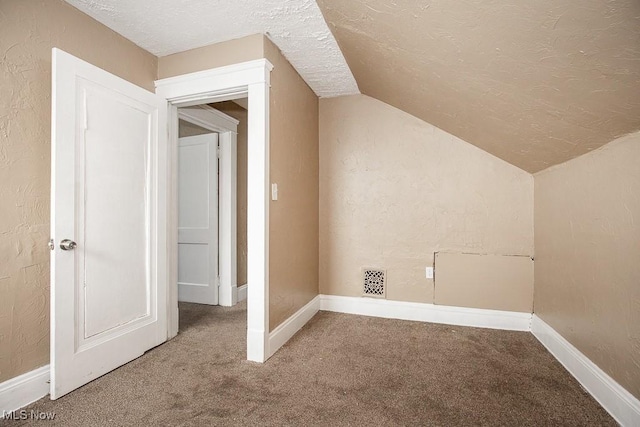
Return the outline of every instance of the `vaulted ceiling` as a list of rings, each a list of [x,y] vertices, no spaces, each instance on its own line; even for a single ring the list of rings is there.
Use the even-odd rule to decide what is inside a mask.
[[[426,1],[404,0],[318,0],[319,5],[355,77],[361,91],[418,117],[530,172],[535,172],[592,150],[620,136],[640,129],[640,0],[492,0]]]
[[[220,0],[157,0],[152,8],[145,2],[122,0],[66,0],[154,54],[160,56],[258,32],[267,33],[310,86],[321,97],[362,92],[416,116],[527,171],[535,172],[588,152],[624,134],[640,130],[640,0],[316,0]]]

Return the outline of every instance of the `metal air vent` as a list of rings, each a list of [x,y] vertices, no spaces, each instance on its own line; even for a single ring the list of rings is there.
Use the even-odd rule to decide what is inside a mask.
[[[364,268],[363,271],[363,294],[364,296],[380,298],[386,298],[386,271],[382,269]]]

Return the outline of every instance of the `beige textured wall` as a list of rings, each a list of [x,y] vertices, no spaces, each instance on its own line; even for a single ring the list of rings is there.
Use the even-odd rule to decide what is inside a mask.
[[[49,363],[49,252],[46,245],[49,237],[50,191],[51,47],[57,47],[152,91],[157,69],[156,58],[82,13],[61,0],[1,0],[0,5],[0,51],[3,55],[0,64],[0,203],[0,321],[0,382]]]
[[[158,74],[159,78],[165,78],[209,69],[243,62],[263,58],[263,40],[264,36],[260,33],[242,38],[228,41],[190,50],[159,58],[158,61]]]
[[[270,202],[270,328],[272,330],[312,299],[318,294],[318,115],[318,100],[316,96],[274,45],[265,37],[265,56],[274,66],[271,77],[270,106],[270,170],[271,182],[278,184],[279,200]]]
[[[388,284],[387,299],[432,303],[434,296],[433,281],[425,279],[425,267],[433,264],[434,251],[482,253],[502,255],[531,255],[533,251],[533,176],[433,126],[382,102],[363,95],[320,100],[320,293],[358,297],[362,294],[361,267],[381,267],[387,269]]]
[[[535,175],[535,312],[540,317],[636,397],[640,397],[640,132],[618,139],[593,152]]]

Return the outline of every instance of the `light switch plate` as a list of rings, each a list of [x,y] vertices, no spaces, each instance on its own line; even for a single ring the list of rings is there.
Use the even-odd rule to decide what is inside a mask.
[[[434,271],[433,267],[426,267],[426,278],[429,279],[433,279],[434,277]]]
[[[277,185],[276,183],[272,183],[271,188],[271,195],[272,201],[277,201],[278,199],[278,190]]]

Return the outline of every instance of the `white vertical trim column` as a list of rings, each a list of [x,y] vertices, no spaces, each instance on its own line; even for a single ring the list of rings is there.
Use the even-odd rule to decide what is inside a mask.
[[[167,340],[177,336],[179,328],[179,315],[177,303],[178,299],[178,253],[177,249],[178,235],[178,182],[177,178],[178,166],[178,141],[179,135],[178,112],[178,108],[170,103],[168,106],[168,158],[167,165],[168,193],[167,238],[168,236],[167,249],[167,256],[168,260],[167,267],[167,315],[168,319],[167,330]]]
[[[220,158],[219,156],[220,174],[219,189],[220,193],[219,216],[219,240],[219,273],[220,277],[219,298],[219,304],[223,306],[234,306],[237,302],[237,184],[237,133],[232,131],[219,134]]]
[[[269,332],[269,188],[269,74],[267,70],[265,82],[248,85],[248,94],[249,112],[248,119],[248,173],[247,190],[248,194],[247,219],[247,279],[249,284],[247,302],[248,316],[247,343],[247,360],[263,362],[269,357],[268,340]],[[254,114],[263,110],[266,114]]]

